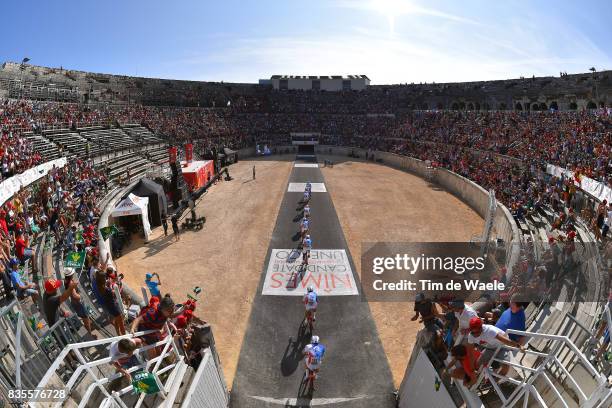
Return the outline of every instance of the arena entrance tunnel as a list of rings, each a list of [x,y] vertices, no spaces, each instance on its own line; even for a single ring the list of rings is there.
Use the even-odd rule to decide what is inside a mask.
[[[230,399],[230,407],[298,407],[323,405],[327,407],[395,407],[395,400],[392,375],[367,302],[361,301],[361,286],[331,198],[325,186],[325,181],[317,163],[296,161],[281,204],[265,261],[241,350]],[[305,392],[302,381],[305,372],[302,351],[310,341],[311,333],[303,327],[304,309],[302,298],[308,285],[314,285],[320,297],[315,326],[312,334],[317,334],[327,349],[314,393]],[[301,261],[300,253],[296,249],[300,240],[300,222],[303,216],[302,198],[305,182],[311,182],[312,186],[310,235],[313,241],[311,261],[306,272],[298,272]]]
[[[299,145],[298,148],[298,152],[297,154],[301,156],[314,156],[315,154],[315,146],[313,145]]]

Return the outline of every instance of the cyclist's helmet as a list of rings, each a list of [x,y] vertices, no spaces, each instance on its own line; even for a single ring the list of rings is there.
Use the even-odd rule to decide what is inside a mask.
[[[314,344],[318,344],[319,342],[319,336],[318,336],[315,335],[311,337],[311,343]]]
[[[306,239],[310,239],[310,235],[308,233],[306,236]]]
[[[312,285],[309,285],[307,288],[307,292],[309,292],[309,293],[314,291],[314,289]]]

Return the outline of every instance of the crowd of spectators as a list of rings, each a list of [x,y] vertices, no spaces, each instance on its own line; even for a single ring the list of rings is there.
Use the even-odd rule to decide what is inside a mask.
[[[78,105],[7,100],[0,105],[0,155],[4,180],[41,162],[40,155],[25,137],[24,132],[38,132],[50,126],[70,128],[105,123],[141,123],[174,144],[196,141],[199,149],[226,147],[237,149],[263,142],[270,145],[287,143],[290,132],[317,132],[325,144],[361,147],[411,156],[450,170],[496,192],[497,199],[508,207],[519,223],[527,218],[552,217],[545,253],[538,257],[531,241],[522,247],[520,260],[508,283],[503,267],[497,277],[511,288],[501,299],[484,298],[471,305],[459,300],[443,301],[418,298],[415,304],[415,320],[420,318],[431,335],[431,351],[443,362],[449,353],[457,363],[448,367],[449,375],[473,385],[477,371],[492,354],[491,350],[501,344],[521,349],[521,338],[505,332],[509,329],[525,330],[524,304],[517,296],[532,293],[543,295],[551,292],[551,284],[572,271],[575,261],[578,216],[589,224],[597,239],[605,242],[612,222],[612,208],[606,201],[594,206],[579,188],[581,178],[586,176],[612,187],[612,116],[609,110],[570,112],[523,112],[401,111],[397,109],[398,101],[382,89],[374,93],[318,93],[292,92],[245,96],[226,106],[213,108],[184,108],[141,106],[115,106],[83,107]],[[64,168],[54,168],[42,179],[17,193],[0,207],[0,277],[6,292],[19,298],[32,297],[49,327],[68,312],[62,305],[67,304],[92,334],[92,323],[77,287],[74,271],[66,270],[64,282],[48,276],[42,287],[43,296],[29,277],[35,244],[43,233],[53,237],[57,250],[86,253],[85,268],[88,272],[93,294],[119,335],[127,332],[116,289],[123,295],[121,275],[107,259],[100,259],[97,247],[98,201],[106,191],[106,176],[95,168],[92,161],[72,160]],[[190,313],[175,314],[172,298],[156,294],[140,316],[133,320],[132,331],[156,330],[155,335],[144,338],[144,342],[119,342],[111,348],[111,357],[118,371],[129,377],[126,368],[134,364],[133,353],[136,348],[153,344],[166,336],[166,324],[188,342]],[[575,172],[574,178],[552,176],[543,171],[550,162]],[[498,364],[495,368],[505,375],[508,365]],[[457,336],[464,336],[467,341],[457,344]]]
[[[0,277],[7,297],[15,296],[20,299],[32,297],[35,305],[39,306],[39,288],[43,292],[41,311],[49,327],[54,324],[61,313],[59,306],[65,299],[60,300],[54,297],[61,283],[52,277],[45,281],[41,289],[32,280],[35,264],[35,247],[46,233],[49,242],[55,242],[55,249],[80,250],[95,248],[97,236],[93,231],[100,215],[95,203],[106,186],[105,176],[95,170],[91,161],[75,160],[62,167],[54,167],[38,181],[19,191],[0,207],[0,238],[2,250],[0,252]],[[86,315],[79,306],[79,292],[69,292],[69,297],[78,314],[84,321],[87,328],[92,330]],[[78,240],[74,235],[77,228],[85,230]]]

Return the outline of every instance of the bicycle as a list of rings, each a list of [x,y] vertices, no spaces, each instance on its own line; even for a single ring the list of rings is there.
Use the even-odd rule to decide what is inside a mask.
[[[312,334],[314,329],[314,322],[315,320],[314,315],[315,311],[313,310],[306,310],[305,317],[303,321],[303,324],[307,325],[310,333]]]
[[[307,367],[302,380],[302,383],[305,387],[309,393],[311,393],[316,390],[315,383],[316,378],[318,370],[312,370]]]

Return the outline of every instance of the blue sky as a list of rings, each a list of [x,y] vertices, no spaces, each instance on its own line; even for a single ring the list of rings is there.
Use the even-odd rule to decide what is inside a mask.
[[[513,78],[523,76],[586,72],[592,65],[600,70],[612,68],[612,0],[596,0],[586,3],[576,1],[390,0],[315,0],[302,1],[238,0],[207,1],[203,0],[148,1],[134,0],[91,0],[19,1],[9,0],[3,4],[3,18],[0,27],[0,61],[19,61],[26,55],[32,64],[108,73],[181,79],[238,82],[253,82],[274,74],[318,75],[339,74],[367,74],[375,84],[415,82],[443,82]]]

